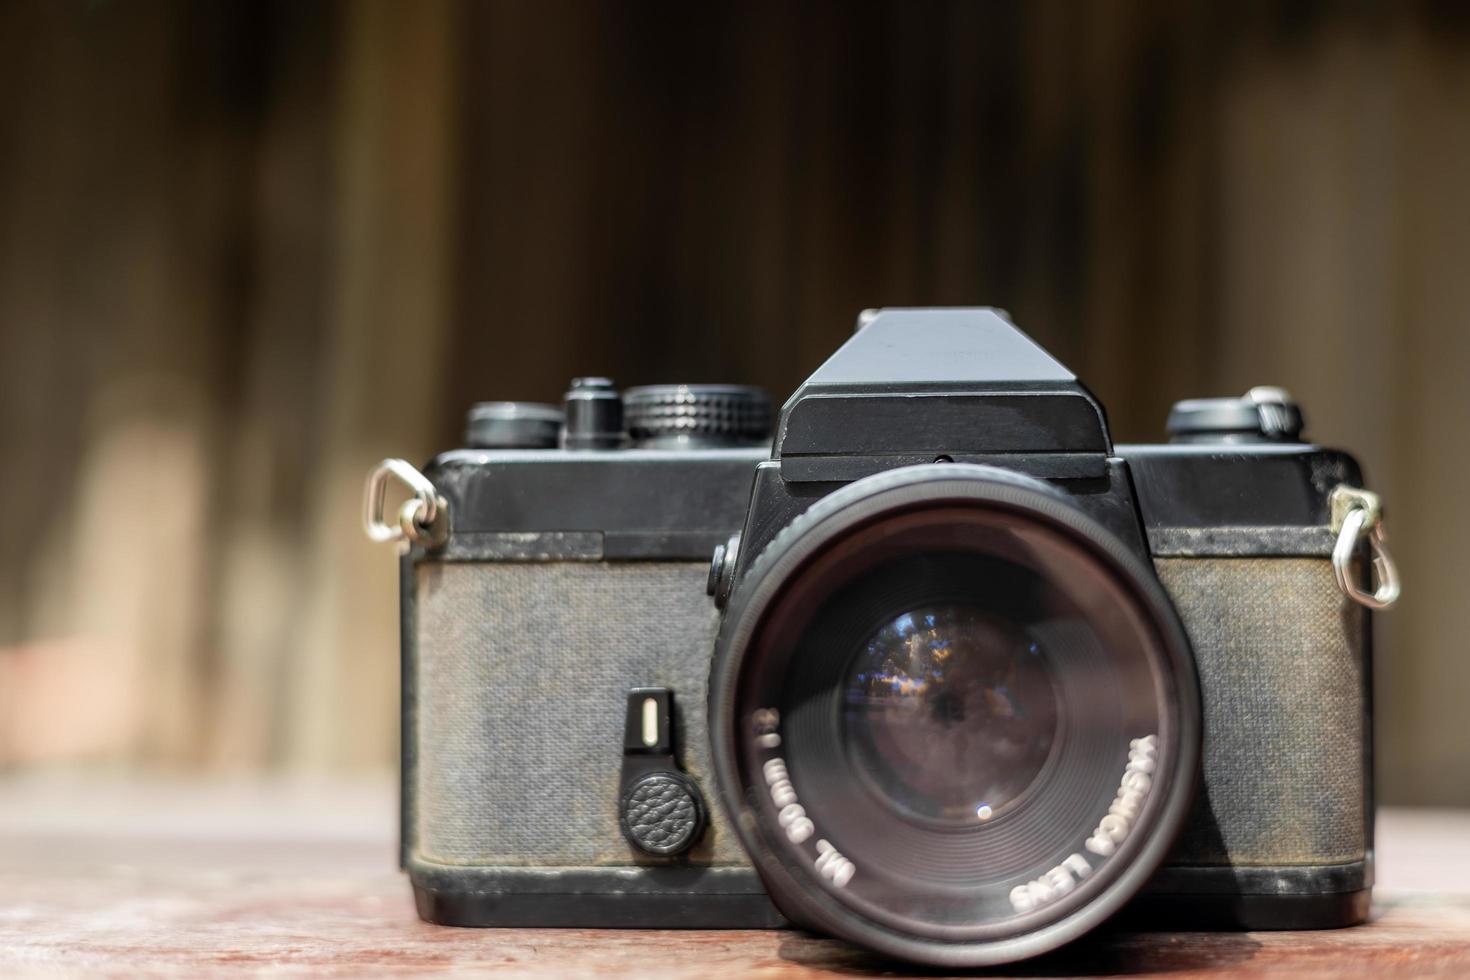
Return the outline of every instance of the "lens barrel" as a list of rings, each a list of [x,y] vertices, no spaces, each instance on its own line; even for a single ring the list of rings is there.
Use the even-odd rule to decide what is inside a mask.
[[[1199,695],[1192,654],[1171,604],[1145,561],[1054,489],[1008,471],[965,463],[908,467],[858,480],[819,501],[775,537],[735,587],[716,646],[710,685],[710,726],[717,782],[732,821],[778,907],[799,923],[908,960],[950,967],[992,965],[1036,955],[1080,935],[1118,909],[1160,865],[1191,804],[1200,748]]]

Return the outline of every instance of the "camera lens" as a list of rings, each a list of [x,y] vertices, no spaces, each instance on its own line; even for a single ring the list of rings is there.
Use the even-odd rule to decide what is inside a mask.
[[[1171,605],[1143,560],[1060,495],[1035,481],[987,466],[948,464],[908,467],[858,481],[823,498],[776,537],[737,585],[720,632],[711,679],[711,729],[718,782],[744,843],[778,906],[799,923],[905,958],[947,966],[987,965],[1033,955],[1082,934],[1125,902],[1161,862],[1190,804],[1199,747],[1198,689],[1188,645]]]

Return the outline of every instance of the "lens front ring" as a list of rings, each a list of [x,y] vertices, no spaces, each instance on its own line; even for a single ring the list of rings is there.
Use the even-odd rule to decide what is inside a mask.
[[[1090,929],[1132,896],[1163,859],[1191,803],[1199,750],[1199,699],[1192,655],[1171,604],[1146,564],[1104,528],[1046,485],[1004,470],[964,463],[904,468],[858,481],[822,499],[778,535],[752,565],[732,596],[717,644],[710,684],[711,734],[718,787],[745,845],[779,907],[798,922],[895,956],[943,966],[985,965],[1012,961],[1051,949]],[[820,820],[812,839],[792,851],[777,824],[789,814],[789,805],[775,818],[747,751],[750,704],[742,704],[742,685],[759,672],[765,620],[833,548],[898,515],[934,513],[946,508],[1005,518],[1034,528],[1031,539],[1054,537],[1105,572],[1118,607],[1130,607],[1147,629],[1159,701],[1168,721],[1158,734],[1168,745],[1151,780],[1156,789],[1115,858],[1108,858],[1094,883],[1078,890],[1079,906],[1066,901],[994,924],[919,927],[886,914],[881,899],[862,908],[856,897],[859,881],[877,857],[837,851]],[[834,866],[852,881],[842,895],[831,886]],[[805,860],[816,844],[827,845],[814,862]],[[856,864],[856,880],[843,864]],[[796,780],[796,791],[812,782]]]

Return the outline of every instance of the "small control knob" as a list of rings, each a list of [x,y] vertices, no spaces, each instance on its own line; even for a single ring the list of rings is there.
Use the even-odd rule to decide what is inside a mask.
[[[717,608],[724,610],[733,587],[734,573],[739,557],[741,534],[735,533],[729,537],[725,543],[715,547],[707,579],[707,594],[713,598]]]
[[[628,432],[635,445],[647,448],[711,448],[757,444],[769,439],[771,432],[771,402],[765,391],[757,387],[734,385],[694,384],[690,385],[655,385],[630,388],[623,395]]]
[[[484,449],[555,448],[563,422],[563,412],[555,406],[529,402],[499,401],[479,403],[473,406],[468,413],[466,431],[466,445],[472,448]]]
[[[622,398],[610,379],[598,377],[582,377],[573,380],[563,402],[565,418],[561,436],[561,447],[568,449],[613,449],[622,446],[624,441],[624,408]]]
[[[642,776],[626,787],[621,801],[620,819],[625,835],[631,843],[646,853],[663,856],[678,854],[690,848],[702,835],[707,820],[700,792],[689,777],[675,771],[656,771]]]
[[[1193,399],[1177,402],[1171,410],[1166,426],[1172,443],[1245,443],[1274,442],[1291,443],[1301,441],[1304,425],[1303,415],[1298,405],[1284,389],[1273,387],[1255,387],[1240,398]]]

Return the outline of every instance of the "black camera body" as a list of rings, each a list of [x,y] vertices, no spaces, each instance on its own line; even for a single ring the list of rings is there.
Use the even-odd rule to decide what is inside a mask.
[[[916,961],[955,966],[1005,962],[1056,947],[1124,908],[1156,924],[1313,929],[1363,921],[1372,883],[1371,631],[1363,582],[1378,511],[1351,456],[1300,441],[1301,413],[1277,390],[1176,405],[1168,445],[1113,446],[1101,406],[1070,372],[992,309],[898,310],[865,312],[853,337],[789,398],[768,444],[763,396],[747,388],[674,386],[618,392],[596,379],[573,386],[564,411],[499,403],[472,414],[470,442],[404,477],[416,495],[403,507],[403,860],[424,919],[453,925],[706,927],[805,926]],[[369,491],[369,528],[385,538],[382,471]]]

